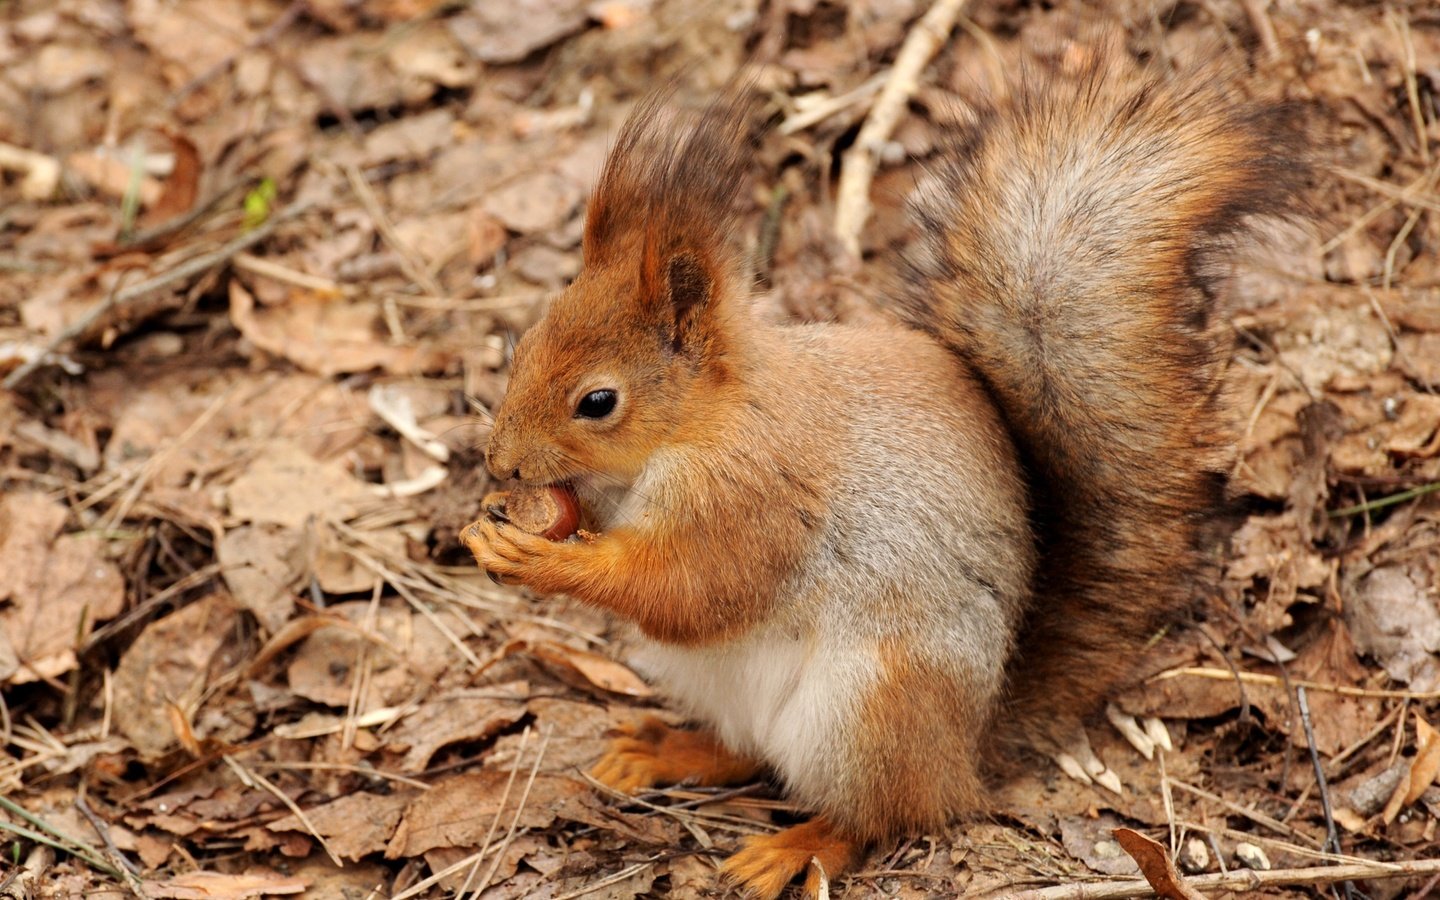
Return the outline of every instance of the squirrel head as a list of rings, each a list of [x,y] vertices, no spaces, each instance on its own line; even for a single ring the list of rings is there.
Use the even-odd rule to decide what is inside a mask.
[[[713,406],[736,374],[736,321],[746,313],[740,254],[735,248],[735,199],[753,154],[752,101],[734,87],[705,109],[688,127],[679,127],[662,94],[649,97],[631,114],[607,160],[588,209],[583,242],[584,269],[515,348],[508,391],[497,413],[485,460],[492,476],[532,483],[583,482],[591,476],[613,483],[634,480],[657,449],[692,436],[686,429],[713,418]]]

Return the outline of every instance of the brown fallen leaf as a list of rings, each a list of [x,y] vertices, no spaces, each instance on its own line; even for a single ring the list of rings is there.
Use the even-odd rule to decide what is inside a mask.
[[[486,63],[498,64],[518,62],[536,50],[549,45],[583,28],[587,19],[586,7],[588,0],[540,0],[521,4],[489,3],[474,4],[447,22],[457,38],[476,57]]]
[[[359,792],[305,810],[309,823],[342,859],[357,861],[370,854],[382,851],[391,839],[405,809],[414,799],[418,792],[408,788],[397,788],[387,795]],[[265,827],[274,832],[310,832],[310,828],[296,816],[290,815],[270,823]]]
[[[118,568],[105,557],[105,540],[91,533],[61,534],[68,516],[64,505],[42,494],[16,491],[0,499],[0,682],[25,683],[62,674],[76,666],[75,648],[93,629],[95,624],[120,614],[124,601],[124,583]]]
[[[253,869],[241,874],[232,874],[204,871],[190,872],[164,881],[144,880],[143,885],[146,895],[157,900],[244,900],[270,895],[285,895],[301,893],[309,886],[308,880],[267,870]]]
[[[1136,831],[1126,828],[1116,828],[1112,833],[1117,842],[1138,864],[1142,874],[1158,896],[1167,900],[1205,900],[1204,895],[1188,886],[1178,872],[1163,845]]]
[[[1405,799],[1405,805],[1414,804],[1435,781],[1440,772],[1440,733],[1425,720],[1417,709],[1415,713],[1418,751],[1411,768],[1410,786]]]
[[[142,206],[149,208],[159,200],[163,189],[161,183],[152,176],[143,174],[137,178],[134,164],[114,152],[90,150],[71,154],[65,161],[65,168],[85,181],[98,192],[117,199],[125,197],[135,184],[134,190]]]
[[[148,209],[143,221],[148,224],[160,223],[189,212],[196,202],[202,165],[198,149],[191,139],[176,130],[167,128],[164,133],[169,140],[175,159],[173,170],[163,184],[160,193],[153,205]]]
[[[483,201],[482,210],[511,230],[523,234],[544,232],[561,225],[582,200],[582,190],[577,184],[555,172],[538,172],[517,179],[490,193]]]
[[[273,659],[287,648],[323,628],[330,627],[346,629],[380,647],[398,655],[400,651],[386,641],[383,636],[369,631],[362,625],[340,616],[319,614],[299,617],[286,622],[283,627],[274,632],[247,668],[247,677],[258,677]]]
[[[1435,780],[1440,771],[1440,740],[1435,729],[1416,711],[1416,739],[1417,753],[1399,779],[1381,815],[1384,824],[1389,825],[1395,821],[1401,810],[1417,801]]]
[[[1420,564],[1389,563],[1373,569],[1358,581],[1344,613],[1358,650],[1374,658],[1392,678],[1418,691],[1429,691],[1440,685],[1440,610],[1429,594],[1427,573]]]
[[[435,622],[404,607],[379,606],[372,621],[369,601],[351,601],[332,605],[327,614],[348,619],[350,624],[341,626],[329,622],[306,636],[285,668],[289,687],[298,696],[333,707],[348,708],[353,701],[356,710],[363,713],[396,703],[414,695],[420,684],[435,679],[450,668],[463,665],[463,660],[449,636],[464,633],[467,627],[454,611],[438,612]],[[354,681],[363,672],[357,665],[363,647],[368,646],[368,661],[363,670],[367,673],[360,696],[354,697]]]
[[[366,505],[375,502],[366,485],[354,477],[337,461],[319,461],[291,441],[280,439],[263,446],[246,470],[227,489],[227,498],[232,515],[253,523],[271,523],[299,531],[310,518],[344,520],[353,516]]]
[[[389,749],[404,750],[405,755],[399,766],[402,772],[422,772],[438,751],[451,744],[485,740],[514,724],[526,715],[527,709],[522,699],[529,687],[525,682],[516,682],[509,685],[495,685],[493,693],[512,696],[438,696],[429,700],[413,713],[406,717],[398,727],[386,733]]]
[[[340,302],[295,291],[288,303],[258,308],[252,294],[235,279],[230,285],[230,317],[237,330],[263,351],[287,359],[304,370],[323,376],[360,372],[378,368],[397,375],[442,371],[455,354],[436,344],[396,346],[379,338],[378,324],[382,314],[379,304],[359,301]]]
[[[511,773],[495,768],[455,776],[436,783],[433,789],[417,798],[409,807],[386,850],[386,859],[414,857],[437,847],[477,847],[482,844],[497,816],[504,826],[516,821],[521,828],[547,828],[568,803],[591,793],[588,786],[574,779],[552,775],[537,775],[523,808],[518,803],[524,793],[525,775],[519,775],[508,796],[504,792]]]
[[[627,667],[604,656],[556,642],[516,639],[509,641],[498,650],[487,666],[516,654],[526,654],[580,677],[584,682],[611,692],[640,698],[653,696],[654,690]]]
[[[229,599],[213,593],[149,625],[124,654],[114,676],[114,717],[116,728],[130,740],[142,758],[156,758],[170,748],[177,740],[169,710],[171,703],[186,704],[202,696],[212,658],[233,641],[236,613]]]
[[[267,634],[275,634],[294,613],[295,593],[291,587],[303,573],[304,551],[301,532],[272,524],[241,525],[226,531],[216,547],[217,560],[222,568],[223,577],[237,603],[254,614]]]

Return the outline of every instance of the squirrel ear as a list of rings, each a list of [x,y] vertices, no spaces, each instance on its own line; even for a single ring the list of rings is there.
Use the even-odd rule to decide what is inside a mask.
[[[702,318],[711,298],[714,287],[712,278],[698,259],[689,253],[681,253],[670,258],[666,270],[666,278],[669,310],[671,315],[670,344],[672,352],[680,353],[694,344],[694,340],[701,327]]]

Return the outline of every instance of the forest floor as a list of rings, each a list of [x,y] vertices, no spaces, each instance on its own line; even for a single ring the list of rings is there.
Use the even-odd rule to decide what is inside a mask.
[[[507,343],[577,271],[584,202],[620,120],[653,85],[674,84],[678,102],[696,104],[748,64],[781,122],[757,154],[746,235],[772,312],[800,320],[869,318],[889,250],[908,238],[902,200],[971,103],[1025,63],[1042,67],[1099,23],[1123,30],[1127,53],[1180,72],[1209,56],[1232,58],[1244,93],[1300,103],[1324,149],[1316,219],[1247,261],[1235,280],[1230,374],[1240,439],[1232,480],[1246,514],[1217,556],[1220,578],[1190,621],[1158,638],[1117,708],[1164,719],[1175,748],[1147,760],[1098,716],[1090,733],[1124,792],[1072,781],[1043,759],[995,790],[995,813],[883,848],[833,888],[836,897],[1000,896],[1052,886],[1132,885],[1137,867],[1111,833],[1126,826],[1174,848],[1204,895],[1347,896],[1339,871],[1371,898],[1439,896],[1440,742],[1440,322],[1440,12],[1432,3],[1251,2],[973,3],[928,67],[882,153],[860,267],[837,265],[834,191],[840,163],[926,3],[916,0],[475,0],[13,0],[0,6],[0,805],[0,897],[443,897],[466,886],[487,898],[720,897],[715,865],[740,840],[796,813],[766,784],[723,794],[681,787],[629,799],[600,790],[583,776],[611,727],[664,705],[628,666],[626,633],[587,608],[491,584],[456,541],[489,485],[480,460],[485,418],[504,392]],[[1270,865],[1264,886],[1224,874]]]

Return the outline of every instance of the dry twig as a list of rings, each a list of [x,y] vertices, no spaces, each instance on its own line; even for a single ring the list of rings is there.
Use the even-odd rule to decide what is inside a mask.
[[[1187,880],[1188,886],[1198,890],[1214,890],[1247,891],[1269,886],[1325,885],[1348,880],[1370,880],[1425,876],[1440,872],[1440,858],[1392,863],[1360,863],[1344,865],[1258,871],[1246,869],[1235,870],[1227,874],[1214,874],[1194,877]],[[1060,886],[1014,892],[997,896],[993,900],[1126,900],[1153,896],[1153,888],[1141,878],[1118,881]]]
[[[842,248],[854,261],[860,258],[859,236],[870,213],[869,193],[882,148],[897,124],[909,98],[917,88],[920,74],[947,38],[964,6],[964,0],[937,0],[908,33],[887,80],[854,143],[844,154],[836,201],[835,232]]]
[[[1161,681],[1179,677],[1196,677],[1217,680],[1231,680],[1246,684],[1255,684],[1276,687],[1285,687],[1280,677],[1259,673],[1241,671],[1233,673],[1226,670],[1207,667],[1191,667],[1187,666],[1167,670],[1152,677],[1148,681]],[[1300,680],[1291,680],[1293,686],[1302,686],[1312,691],[1337,694],[1345,696],[1417,700],[1424,701],[1440,699],[1440,690],[1424,692],[1368,689]]]
[[[107,312],[124,307],[149,295],[225,264],[239,254],[269,238],[281,225],[297,217],[310,207],[302,203],[272,216],[259,226],[231,240],[214,251],[195,256],[167,271],[117,292],[109,300],[98,303],[79,319],[60,332],[50,342],[44,355],[15,368],[0,386],[12,391],[65,344],[86,333]]]

